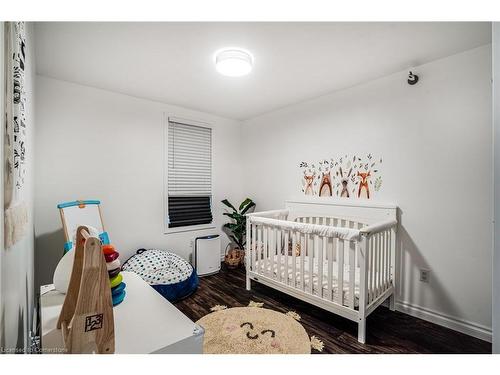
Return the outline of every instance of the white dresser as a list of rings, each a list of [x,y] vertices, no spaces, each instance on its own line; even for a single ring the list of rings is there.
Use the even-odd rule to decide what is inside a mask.
[[[162,353],[191,354],[202,354],[204,330],[193,322],[139,277],[136,273],[122,272],[123,280],[126,284],[126,296],[123,302],[114,308],[115,338],[115,353],[128,354]],[[61,332],[56,326],[65,295],[53,290],[48,291],[51,286],[41,286],[41,345],[44,353],[59,353],[63,347]]]

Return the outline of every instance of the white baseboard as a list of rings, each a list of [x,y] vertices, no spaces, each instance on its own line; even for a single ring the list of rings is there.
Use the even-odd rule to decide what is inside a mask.
[[[402,301],[396,301],[396,310],[407,314],[457,331],[492,343],[492,332],[491,328],[472,322],[462,319],[450,316],[425,308]]]

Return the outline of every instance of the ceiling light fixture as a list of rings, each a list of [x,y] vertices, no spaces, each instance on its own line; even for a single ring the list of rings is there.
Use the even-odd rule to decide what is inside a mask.
[[[216,52],[215,56],[215,60],[216,70],[221,74],[226,76],[235,77],[243,76],[249,74],[253,67],[253,56],[249,52],[242,49],[236,48],[228,48]]]

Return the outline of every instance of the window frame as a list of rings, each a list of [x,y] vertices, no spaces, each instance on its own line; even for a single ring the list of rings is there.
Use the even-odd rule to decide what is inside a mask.
[[[214,128],[212,124],[207,122],[171,115],[165,112],[163,115],[164,143],[163,152],[164,150],[163,173],[163,226],[164,234],[169,234],[207,230],[215,229],[216,228],[213,204],[213,142]],[[168,216],[168,174],[169,170],[168,161],[168,151],[169,123],[170,121],[189,125],[203,127],[211,129],[211,161],[210,165],[211,183],[210,190],[212,218],[212,223],[204,224],[169,228],[167,220]]]

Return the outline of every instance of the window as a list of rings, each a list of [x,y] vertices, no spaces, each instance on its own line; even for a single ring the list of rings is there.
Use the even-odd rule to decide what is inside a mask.
[[[211,196],[212,132],[211,128],[195,125],[175,119],[169,117],[168,126],[168,209],[167,220],[168,228],[175,228],[198,225],[208,224],[212,223]]]

